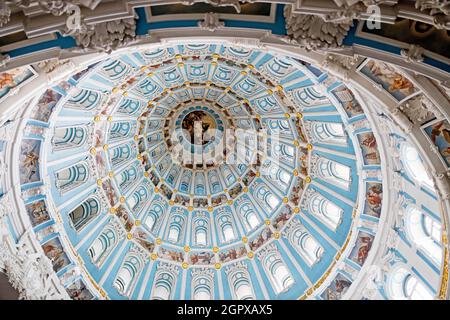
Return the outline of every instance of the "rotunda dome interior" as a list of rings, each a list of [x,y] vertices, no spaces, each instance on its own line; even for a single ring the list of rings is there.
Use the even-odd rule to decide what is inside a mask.
[[[362,15],[346,21],[326,16],[313,5],[293,5],[290,1],[242,3],[235,1],[192,1],[192,7],[168,0],[158,5],[143,7],[131,1],[127,15],[110,3],[73,3],[81,12],[87,31],[61,34],[41,20],[50,15],[69,20],[71,10],[62,6],[60,15],[46,7],[5,4],[11,11],[0,32],[0,65],[0,271],[4,271],[24,299],[230,300],[345,299],[448,299],[448,251],[450,118],[448,60],[438,47],[403,47],[401,38],[387,39],[389,32],[368,35]],[[299,32],[314,22],[336,30],[316,37]],[[403,30],[403,18],[382,16],[382,30]],[[37,24],[34,31],[18,22],[21,13]],[[28,36],[20,41],[13,37],[18,29]],[[339,1],[323,1],[340,10]],[[115,9],[125,15],[119,19],[112,17]],[[423,10],[423,20],[433,13]]]

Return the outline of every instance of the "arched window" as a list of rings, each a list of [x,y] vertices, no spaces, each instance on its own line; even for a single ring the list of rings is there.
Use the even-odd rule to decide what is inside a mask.
[[[317,165],[317,171],[319,178],[323,179],[329,183],[337,186],[343,189],[348,190],[350,185],[351,179],[351,169],[347,166],[340,163],[323,158],[319,158]]]
[[[280,160],[285,162],[290,165],[293,166],[295,162],[295,148],[292,146],[287,145],[276,141],[268,140],[270,144],[268,148],[270,152],[270,156],[274,159],[280,159]]]
[[[236,183],[236,178],[231,170],[229,166],[222,166],[221,169],[225,182],[227,186],[228,187],[234,183],[235,181]]]
[[[118,110],[117,108],[117,113],[124,114],[132,115],[134,114],[141,108],[142,104],[141,102],[132,99],[126,98],[121,101]]]
[[[188,170],[184,170],[182,175],[180,181],[179,191],[186,193],[190,193],[190,187],[192,176],[192,172]]]
[[[136,156],[136,149],[131,144],[127,143],[128,144],[123,144],[109,150],[109,155],[111,159],[111,162],[114,167],[119,165],[132,158]]]
[[[89,248],[88,251],[89,256],[93,264],[94,264],[99,268],[107,258],[114,248],[118,242],[118,237],[117,233],[113,227],[107,226],[98,237],[97,237]]]
[[[175,288],[177,272],[176,267],[167,263],[162,262],[158,265],[157,269],[154,282],[154,287],[152,291],[152,300],[170,300],[172,297]]]
[[[271,181],[273,185],[277,186],[279,188],[285,192],[287,192],[288,187],[289,188],[292,177],[292,175],[285,170],[281,168],[270,160],[265,160],[261,168],[261,173],[266,179]]]
[[[125,259],[121,267],[118,272],[115,280],[114,281],[113,286],[117,289],[119,293],[125,296],[130,296],[143,266],[143,264],[140,258],[133,254],[128,254]]]
[[[193,300],[211,300],[214,298],[213,293],[213,279],[214,279],[212,271],[207,269],[194,269],[192,272],[192,294]]]
[[[194,237],[193,241],[196,246],[207,246],[208,244],[208,235],[209,225],[208,220],[205,215],[200,215],[194,218],[193,227],[193,237]]]
[[[100,203],[96,197],[90,197],[69,213],[69,217],[71,221],[72,225],[75,229],[78,232],[91,221],[99,214],[101,208]]]
[[[387,283],[388,287],[388,293],[391,299],[398,300],[430,300],[434,299],[433,295],[423,282],[414,274],[403,265],[399,265],[394,267],[391,273],[388,277]]]
[[[277,295],[288,290],[294,283],[292,276],[275,246],[268,245],[263,252],[263,250],[259,253],[259,257],[261,261],[265,271],[271,283],[274,290]]]
[[[76,91],[63,107],[88,111],[94,109],[98,105],[101,100],[101,93],[90,90],[85,89],[81,89],[75,88]]]
[[[153,200],[150,207],[148,214],[144,221],[144,225],[146,226],[149,231],[156,233],[159,220],[165,213],[167,208],[167,204],[160,199],[158,200]]]
[[[291,244],[296,250],[305,262],[310,266],[314,264],[319,261],[324,251],[320,245],[307,231],[302,224],[295,220],[289,225],[286,231],[289,240]]]
[[[258,203],[266,213],[270,213],[274,211],[278,206],[281,202],[279,198],[265,185],[264,185],[259,184],[255,189],[254,196]]]
[[[131,168],[123,170],[117,177],[117,181],[122,191],[126,190],[137,180],[138,176],[138,171],[136,167],[136,166],[131,167]]]
[[[184,225],[185,221],[184,217],[180,214],[174,214],[171,219],[169,226],[168,236],[168,241],[175,243],[177,243],[182,240]]]
[[[441,223],[430,217],[420,210],[412,206],[408,206],[405,210],[406,211],[405,218],[405,222],[407,234],[410,240],[416,245],[418,249],[422,251],[431,258],[434,263],[439,264],[441,263],[443,253],[441,244],[441,230],[442,228]]]
[[[208,177],[209,183],[211,187],[211,193],[214,194],[219,192],[223,190],[221,183],[216,171],[214,170],[210,170],[208,173]]]
[[[109,133],[109,139],[111,140],[115,140],[124,139],[131,136],[133,133],[134,126],[129,122],[114,122],[111,126]]]
[[[120,60],[111,60],[110,62],[101,69],[102,73],[107,79],[112,81],[115,83],[120,82],[131,70],[131,66],[127,65],[127,64]]]
[[[58,188],[62,194],[66,193],[72,190],[86,182],[89,178],[89,172],[88,167],[86,163],[83,162],[61,170],[56,173],[56,184]]]
[[[254,300],[255,298],[249,274],[246,265],[242,263],[238,263],[226,269],[228,281],[230,285],[231,291],[234,299],[239,300]]]
[[[60,127],[54,129],[54,134],[52,140],[53,149],[56,151],[68,149],[73,148],[80,147],[86,142],[88,133],[85,126],[75,126],[73,127]]]
[[[145,204],[149,194],[148,190],[143,186],[140,186],[134,191],[130,197],[128,202],[133,211],[137,214],[138,214],[140,210]]]
[[[260,224],[260,220],[254,208],[254,207],[249,200],[246,200],[239,204],[237,208],[237,212],[240,213],[243,218],[244,226],[247,232],[248,232],[256,228]]]
[[[402,144],[400,152],[401,152],[401,160],[408,175],[409,176],[420,184],[425,186],[433,190],[434,190],[434,185],[432,180],[428,174],[426,169],[420,156],[416,148],[415,148],[410,145],[406,144]]]
[[[198,195],[206,195],[206,186],[205,177],[203,173],[201,172],[197,172],[195,175],[195,194]]]
[[[326,198],[321,195],[316,193],[311,198],[309,202],[310,204],[309,209],[310,213],[317,217],[319,220],[332,230],[336,230],[337,226],[341,223],[342,220],[343,210],[332,202]]]
[[[325,122],[312,122],[311,128],[312,136],[314,140],[320,143],[326,143],[340,145],[347,145],[347,139],[343,125],[341,123]]]
[[[223,212],[217,216],[217,222],[218,224],[221,241],[225,243],[228,242],[232,241],[236,239],[236,237],[233,226],[233,220],[230,214],[226,212]]]

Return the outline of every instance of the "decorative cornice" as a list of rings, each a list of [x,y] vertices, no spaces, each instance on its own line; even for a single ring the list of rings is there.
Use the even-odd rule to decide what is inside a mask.
[[[72,35],[75,39],[78,46],[85,50],[88,49],[110,53],[115,50],[136,41],[136,22],[135,18],[130,18],[110,21],[87,26],[81,30],[66,30],[66,34]]]

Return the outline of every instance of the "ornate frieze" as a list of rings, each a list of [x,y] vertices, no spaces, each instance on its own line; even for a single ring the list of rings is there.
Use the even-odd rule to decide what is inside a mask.
[[[77,30],[73,31],[67,30],[67,33],[72,35],[75,38],[77,45],[84,49],[90,49],[100,51],[104,51],[109,53],[122,46],[125,46],[136,40],[136,22],[135,18],[130,18],[126,19],[114,20],[106,22],[88,26],[82,31]]]
[[[338,23],[332,22],[326,22],[321,16],[294,13],[291,5],[286,5],[284,9],[284,14],[286,21],[287,37],[286,41],[298,45],[307,50],[317,50],[342,47],[344,39],[353,24],[352,19]]]
[[[12,285],[19,293],[19,299],[43,300],[55,300],[68,299],[68,296],[55,274],[50,260],[42,252],[36,252],[33,242],[31,232],[25,232],[16,245],[8,236],[4,236],[0,245],[0,260]],[[0,228],[3,221],[0,219]]]
[[[351,71],[356,67],[359,59],[355,56],[347,56],[329,53],[325,59],[322,63],[322,67],[333,75],[340,78],[344,80],[349,80]]]

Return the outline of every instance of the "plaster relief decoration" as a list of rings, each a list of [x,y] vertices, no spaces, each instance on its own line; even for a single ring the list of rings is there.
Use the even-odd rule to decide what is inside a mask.
[[[445,163],[447,167],[450,167],[450,124],[448,120],[437,120],[432,123],[423,127],[423,129],[427,135],[431,142],[438,150],[441,157]]]
[[[20,89],[20,87],[33,80],[37,75],[34,69],[30,66],[25,66],[27,67],[22,67],[13,69],[5,72],[0,72],[0,102],[5,99],[7,95],[11,90],[15,91]]]
[[[417,124],[424,124],[432,120],[437,116],[440,115],[440,112],[428,98],[424,94],[420,94],[408,100],[398,107],[408,118],[412,123]]]
[[[129,44],[136,40],[136,22],[135,18],[129,18],[127,19],[114,20],[93,25],[87,26],[86,30],[81,32],[77,32],[73,35],[78,45],[84,49],[90,49],[98,51],[104,51],[109,53],[118,48]]]
[[[284,9],[284,15],[286,20],[287,38],[286,40],[291,43],[296,44],[307,50],[319,50],[342,47],[345,38],[353,23],[351,19],[338,23],[326,22],[321,16],[294,13],[291,5],[286,5]]]
[[[359,68],[360,72],[376,84],[379,85],[393,97],[396,101],[401,102],[411,97],[412,95],[417,94],[418,90],[413,83],[391,66],[379,61],[368,59]]]

